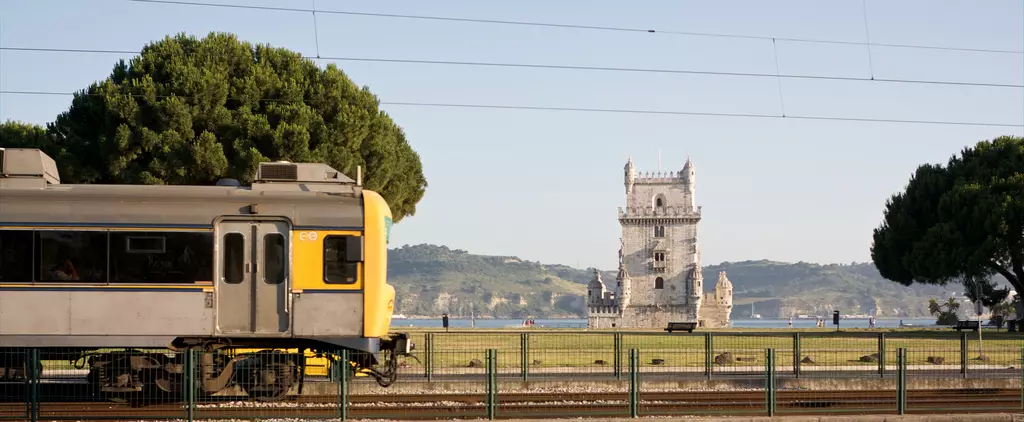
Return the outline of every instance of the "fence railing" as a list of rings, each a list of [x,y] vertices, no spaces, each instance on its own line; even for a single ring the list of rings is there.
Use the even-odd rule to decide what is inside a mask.
[[[591,371],[608,364],[616,377],[621,379],[627,357],[626,350],[633,348],[649,353],[663,353],[673,357],[662,364],[680,366],[692,370],[700,367],[709,379],[716,374],[733,372],[748,352],[771,348],[779,352],[779,362],[787,363],[780,369],[797,377],[810,376],[839,367],[865,377],[881,377],[895,368],[896,349],[901,348],[933,351],[927,355],[915,356],[910,365],[928,365],[945,369],[955,366],[961,377],[968,378],[971,370],[1018,364],[1016,353],[1024,344],[1024,336],[1013,333],[986,334],[981,348],[976,335],[969,332],[956,333],[927,331],[898,333],[844,332],[814,333],[708,333],[594,332],[533,332],[461,331],[454,332],[419,332],[412,335],[425,377],[430,380],[436,368],[463,365],[467,362],[447,360],[438,356],[452,357],[444,353],[453,349],[480,360],[487,349],[493,348],[504,352],[498,365],[505,372],[515,367],[524,381],[529,379],[532,371],[557,368]],[[984,356],[979,360],[978,355],[983,348]],[[575,353],[564,353],[577,348]]]
[[[510,417],[704,415],[890,414],[1024,411],[1024,340],[1015,335],[985,333],[983,345],[969,333],[723,333],[465,332],[412,332],[417,345],[412,356],[400,359],[398,381],[383,389],[367,373],[350,369],[346,350],[321,356],[301,355],[302,369],[293,369],[303,383],[302,390],[280,370],[251,366],[229,352],[142,350],[103,363],[79,350],[32,349],[0,353],[0,420],[177,419],[316,419],[503,418]],[[230,381],[219,376],[230,361],[238,361]],[[273,398],[275,385],[288,391],[283,397]]]

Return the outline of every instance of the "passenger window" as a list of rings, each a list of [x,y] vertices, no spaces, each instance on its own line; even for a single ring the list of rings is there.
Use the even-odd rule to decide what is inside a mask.
[[[112,282],[180,283],[194,283],[198,281],[213,281],[213,234],[209,232],[110,232],[110,269]]]
[[[226,282],[232,284],[237,284],[243,282],[244,248],[244,236],[240,233],[229,233],[225,234],[224,239],[223,273]]]
[[[0,283],[28,283],[33,281],[32,268],[32,251],[33,237],[31,231],[0,231]]]
[[[324,240],[324,281],[328,284],[354,284],[357,280],[358,266],[358,262],[348,260],[349,255],[349,251],[347,250],[348,240],[351,236],[327,236]]]
[[[283,235],[279,233],[271,233],[264,236],[264,282],[268,284],[280,284],[284,282],[286,274],[286,253],[285,240]]]
[[[39,272],[39,282],[64,282],[71,281],[96,283],[107,281],[107,266],[108,236],[107,232],[99,232],[81,231],[77,232],[65,231],[37,231],[36,236],[38,247],[38,255],[37,260]]]

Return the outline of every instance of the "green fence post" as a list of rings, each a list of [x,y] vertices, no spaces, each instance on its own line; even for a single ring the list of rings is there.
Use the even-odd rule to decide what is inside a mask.
[[[496,416],[497,399],[497,384],[496,380],[497,374],[497,364],[496,349],[487,349],[487,397],[486,401],[487,409],[487,416],[489,420],[494,420]]]
[[[339,419],[343,421],[347,420],[349,399],[349,390],[348,377],[350,368],[349,359],[349,350],[342,349],[340,355],[340,370],[337,378],[339,398]]]
[[[639,403],[639,354],[637,349],[631,349],[629,351],[629,403],[630,417],[635,418],[639,417],[638,407]]]
[[[623,371],[622,358],[622,333],[613,333],[614,349],[614,354],[613,363],[615,374],[616,380],[620,380]]]
[[[793,333],[793,367],[794,375],[798,380],[800,375],[801,357],[801,349],[800,332]]]
[[[521,373],[523,382],[528,381],[529,363],[529,333],[521,333]]]
[[[878,369],[880,378],[884,378],[886,367],[886,360],[885,333],[879,333],[878,336]]]
[[[773,417],[775,415],[776,405],[776,385],[775,350],[769,347],[766,351],[766,404],[766,409],[769,417]]]
[[[39,418],[40,405],[39,384],[41,376],[40,365],[41,364],[40,353],[38,349],[33,348],[29,352],[26,375],[29,383],[29,419],[33,422],[37,422]]]
[[[713,366],[713,338],[712,333],[705,333],[705,374],[707,379],[709,380],[712,378]]]
[[[961,372],[963,378],[967,378],[968,370],[968,356],[967,352],[968,346],[968,341],[967,332],[961,332],[960,346],[960,350]]]
[[[434,342],[433,333],[425,333],[425,360],[424,364],[425,370],[425,375],[428,382],[432,381],[432,378],[434,362],[433,356]]]
[[[898,365],[897,380],[897,411],[899,415],[904,415],[906,410],[907,388],[906,381],[907,361],[906,348],[898,348],[898,352],[897,361]]]
[[[185,415],[188,422],[193,422],[195,417],[196,401],[196,354],[196,350],[192,349],[188,349],[184,355],[184,363],[182,385]]]
[[[31,393],[32,385],[32,369],[33,365],[32,360],[32,349],[9,353],[15,353],[15,355],[11,357],[11,360],[16,362],[20,359],[23,360],[26,372],[24,372],[26,393],[24,399],[25,410],[24,415],[25,418],[31,418],[34,400]]]

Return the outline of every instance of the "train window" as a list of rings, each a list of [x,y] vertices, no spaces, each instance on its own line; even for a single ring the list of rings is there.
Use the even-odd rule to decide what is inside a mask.
[[[108,236],[107,232],[85,231],[36,231],[36,243],[38,247],[38,253],[36,257],[39,272],[38,281],[45,282],[63,282],[70,281],[93,282],[107,282],[107,266]]]
[[[283,235],[279,233],[269,233],[264,236],[264,282],[268,284],[280,284],[284,282],[286,274],[286,252],[285,239]]]
[[[112,232],[110,237],[111,251],[110,256],[111,282],[185,283],[213,280],[213,234],[209,232],[171,232],[163,233],[129,232]]]
[[[235,232],[225,234],[224,241],[223,273],[226,283],[237,284],[243,282],[243,266],[245,261],[244,252],[244,236],[240,233]]]
[[[33,239],[31,231],[0,231],[0,283],[26,283],[32,281],[32,243]]]
[[[354,284],[357,280],[358,264],[358,260],[352,259],[356,252],[349,250],[353,243],[350,239],[354,236],[327,236],[324,240],[324,281],[328,284]]]

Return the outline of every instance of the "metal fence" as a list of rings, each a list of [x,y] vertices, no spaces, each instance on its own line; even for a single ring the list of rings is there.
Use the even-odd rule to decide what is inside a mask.
[[[885,414],[1024,411],[1024,336],[1010,333],[986,333],[980,345],[976,333],[924,332],[683,333],[552,331],[412,332],[417,347],[412,356],[400,360],[398,382],[385,389],[364,373],[350,371],[325,356],[305,356],[302,389],[292,385],[285,397],[273,400],[261,397],[245,380],[265,374],[240,369],[223,390],[211,394],[208,387],[218,375],[210,366],[232,356],[216,352],[138,351],[166,356],[139,370],[129,370],[130,357],[98,368],[77,350],[18,350],[0,356],[0,420],[147,419],[151,420],[262,419],[472,418],[693,415]],[[121,392],[100,391],[90,381],[99,375],[124,385]],[[340,352],[335,355],[344,362],[348,353]]]

